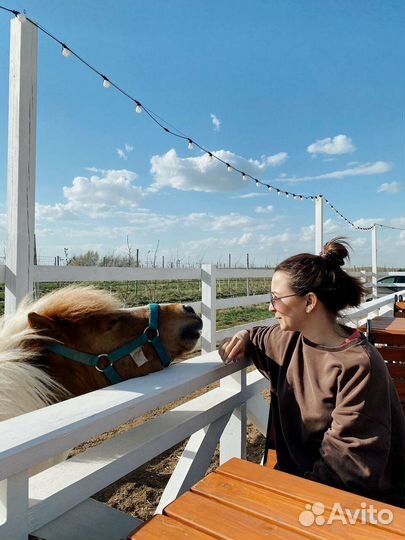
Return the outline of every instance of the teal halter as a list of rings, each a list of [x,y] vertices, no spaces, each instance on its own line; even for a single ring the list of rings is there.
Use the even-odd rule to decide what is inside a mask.
[[[109,353],[104,353],[97,355],[82,352],[66,347],[59,343],[52,343],[46,348],[50,351],[66,358],[94,368],[105,375],[112,384],[118,383],[124,380],[115,369],[114,365],[117,361],[141,348],[146,344],[151,344],[157,353],[163,367],[167,367],[171,363],[171,359],[160,339],[158,327],[159,325],[159,304],[149,304],[150,311],[149,324],[144,330],[141,336],[130,342]],[[102,364],[107,362],[107,366]]]

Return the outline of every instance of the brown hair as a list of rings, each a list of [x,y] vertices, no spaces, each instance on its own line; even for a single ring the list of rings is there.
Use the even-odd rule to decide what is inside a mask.
[[[348,249],[350,245],[342,238],[334,238],[325,244],[322,253],[318,255],[303,253],[290,257],[276,266],[275,271],[282,271],[290,273],[290,284],[294,293],[303,296],[310,292],[315,293],[326,309],[336,315],[343,309],[347,307],[355,307],[359,305],[365,292],[364,286],[358,278],[351,276],[341,268],[349,257]]]

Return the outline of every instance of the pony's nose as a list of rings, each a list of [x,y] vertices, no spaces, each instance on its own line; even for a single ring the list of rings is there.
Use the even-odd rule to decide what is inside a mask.
[[[195,314],[195,311],[192,306],[188,305],[183,305],[184,312],[185,310],[186,312]]]

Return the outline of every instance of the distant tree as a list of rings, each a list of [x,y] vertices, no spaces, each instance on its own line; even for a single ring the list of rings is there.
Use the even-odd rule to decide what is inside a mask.
[[[99,263],[100,257],[98,252],[93,250],[88,250],[87,252],[81,255],[74,255],[70,260],[70,266],[97,266]]]

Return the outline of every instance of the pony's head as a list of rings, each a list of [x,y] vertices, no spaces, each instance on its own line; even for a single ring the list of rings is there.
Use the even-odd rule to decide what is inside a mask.
[[[46,295],[33,304],[24,306],[30,332],[27,344],[31,344],[35,352],[34,364],[40,367],[72,395],[78,395],[123,380],[139,376],[162,369],[172,359],[181,357],[193,349],[199,339],[202,326],[201,319],[190,306],[179,304],[154,305],[131,309],[125,309],[117,298],[106,292],[92,287],[69,286]]]

